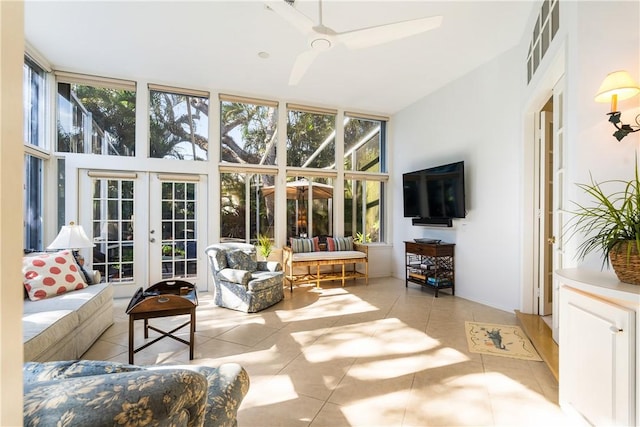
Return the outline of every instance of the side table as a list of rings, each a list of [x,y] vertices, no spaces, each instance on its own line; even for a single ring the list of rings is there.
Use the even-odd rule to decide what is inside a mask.
[[[134,354],[148,347],[163,338],[169,337],[190,346],[189,359],[192,360],[194,356],[194,338],[196,318],[196,308],[198,304],[196,288],[194,284],[180,280],[165,280],[152,285],[144,292],[142,288],[138,289],[127,307],[126,312],[129,316],[129,363],[134,364]],[[154,318],[177,316],[190,314],[188,321],[168,332],[162,330],[149,324],[149,319]],[[137,348],[134,348],[134,320],[144,320],[144,338],[148,338],[149,329],[159,332],[160,336]],[[190,326],[190,336],[188,341],[172,334],[188,325]]]

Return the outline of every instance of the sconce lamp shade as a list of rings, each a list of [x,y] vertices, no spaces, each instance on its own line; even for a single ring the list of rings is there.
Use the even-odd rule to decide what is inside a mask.
[[[613,96],[617,94],[617,100],[622,100],[630,98],[640,93],[640,88],[627,71],[617,71],[609,74],[607,76],[602,83],[596,95],[595,100],[597,102],[610,102]]]
[[[52,243],[46,248],[50,250],[55,249],[77,249],[94,247],[95,246],[87,236],[82,226],[78,225],[71,221],[70,224],[62,227],[59,233]]]

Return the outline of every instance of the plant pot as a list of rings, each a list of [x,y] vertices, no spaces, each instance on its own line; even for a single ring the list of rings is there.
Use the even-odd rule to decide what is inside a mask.
[[[637,246],[635,241],[623,241],[615,246],[609,253],[610,262],[616,275],[620,281],[636,285],[640,285],[640,256],[638,253]],[[630,252],[628,252],[630,244]]]

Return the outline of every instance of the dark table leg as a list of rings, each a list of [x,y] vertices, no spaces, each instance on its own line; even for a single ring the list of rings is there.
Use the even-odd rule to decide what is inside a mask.
[[[189,359],[193,361],[194,355],[194,337],[196,321],[196,312],[195,308],[191,311],[190,332],[190,354]]]
[[[128,356],[129,360],[129,364],[133,364],[134,362],[134,320],[132,315],[130,315],[129,318],[129,354]]]

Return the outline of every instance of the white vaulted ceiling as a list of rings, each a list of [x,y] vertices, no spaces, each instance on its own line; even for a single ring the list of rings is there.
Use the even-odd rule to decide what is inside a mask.
[[[298,55],[307,48],[307,37],[260,1],[37,1],[25,0],[25,37],[56,69],[184,87],[336,107],[388,114],[393,114],[516,45],[531,29],[525,28],[535,1],[441,1],[419,0],[407,1],[323,0],[323,23],[337,31],[344,31],[422,17],[441,15],[444,20],[439,28],[400,40],[355,51],[339,45],[319,55],[297,85],[289,86],[290,72]],[[318,0],[295,0],[295,7],[316,23],[318,18]],[[260,58],[259,52],[268,52],[268,59]]]

